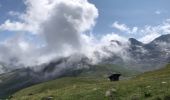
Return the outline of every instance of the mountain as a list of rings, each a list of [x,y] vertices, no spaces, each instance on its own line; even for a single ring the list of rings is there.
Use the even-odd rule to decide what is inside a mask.
[[[106,77],[112,73],[114,72],[118,73],[122,73],[123,77],[133,76],[134,75],[140,72],[138,72],[134,70],[130,70],[121,66],[113,65],[108,65],[110,64],[104,65],[91,65],[86,62],[87,59],[83,58],[75,61],[69,61],[73,58],[62,58],[44,65],[42,66],[37,66],[37,69],[33,68],[25,68],[14,70],[10,72],[3,74],[0,75],[0,99],[8,97],[11,94],[19,90],[33,85],[51,80],[57,79],[63,77],[84,77],[95,78],[99,77],[102,78]],[[42,67],[39,70],[38,69],[37,71],[38,67]]]
[[[12,93],[18,90],[19,89],[21,89],[32,85],[36,83],[40,83],[38,82],[40,81],[38,77],[32,75],[36,75],[31,69],[27,68],[23,68],[21,69],[17,69],[10,72],[6,73],[0,75],[0,96],[1,100],[2,98],[7,96]]]
[[[53,61],[48,62],[50,63],[40,65],[40,67],[35,66],[36,69],[34,70],[41,69],[45,66],[49,66],[49,68],[47,69],[51,69],[54,70],[49,65],[54,63],[56,66],[60,60],[62,62],[66,61],[66,59],[72,59],[66,65],[68,66],[65,66],[63,62],[60,66],[60,68],[56,68],[58,72],[59,71],[60,71],[67,67],[71,69],[74,65],[71,64],[74,58],[76,64],[81,63],[83,62],[81,61],[85,61],[82,66],[86,66],[87,63],[87,65],[92,64],[93,61],[97,61],[98,64],[113,64],[122,66],[141,71],[145,71],[157,69],[161,67],[166,64],[170,61],[170,44],[169,46],[170,40],[170,34],[166,34],[168,35],[163,35],[157,38],[151,42],[147,44],[145,44],[133,38],[129,38],[129,39],[126,44],[122,41],[118,40],[107,40],[111,42],[108,42],[108,44],[102,45],[101,48],[97,49],[91,54],[89,54],[94,56],[91,58],[81,54],[74,54],[69,56],[69,57],[64,58],[53,59]],[[23,68],[21,67],[16,67],[18,66],[12,67],[15,65],[16,60],[15,59],[11,61],[15,64],[5,65],[1,66],[0,67],[1,71],[0,73],[5,72],[7,72],[11,70],[14,70],[14,68]]]
[[[157,38],[151,42],[147,44],[145,44],[133,38],[129,38],[129,44],[128,48],[125,48],[125,52],[126,51],[123,55],[119,56],[117,56],[114,54],[110,57],[107,58],[102,61],[105,63],[111,63],[119,65],[128,67],[129,68],[135,68],[136,70],[145,71],[151,70],[158,69],[163,66],[167,64],[170,60],[170,34],[166,34],[168,35],[163,35]],[[121,59],[125,56],[127,56],[128,59]]]
[[[129,38],[129,43],[130,41],[131,45],[137,46],[135,45],[141,46],[145,45],[141,42],[140,42],[137,40],[133,38]]]
[[[37,66],[30,67],[17,69],[0,75],[0,97],[4,97],[16,91],[29,86],[43,82],[63,77],[72,77],[70,76],[78,77],[82,76],[83,77],[105,77],[114,72],[121,73],[123,73],[123,76],[126,77],[132,75],[133,73],[137,73],[141,71],[147,71],[161,68],[163,66],[169,62],[170,62],[170,44],[169,46],[170,40],[170,35],[164,35],[157,38],[151,42],[147,44],[145,44],[133,38],[128,39],[128,44],[123,44],[122,41],[112,40],[110,42],[106,47],[105,44],[102,48],[102,54],[103,53],[109,55],[109,56],[102,58],[100,52],[99,51],[95,51],[95,58],[100,59],[97,65],[92,64],[92,59],[87,57],[87,56],[80,54],[75,54],[68,56],[70,57],[66,57],[55,59],[53,60],[48,63]],[[116,53],[112,51],[116,49]],[[118,47],[118,51],[116,48],[114,47]]]
[[[167,35],[161,35],[161,36],[157,38],[153,41],[150,43],[159,42],[165,42],[169,43],[170,41],[170,37],[169,39],[170,35],[170,34],[165,34]]]
[[[2,64],[0,64],[0,74],[4,72],[8,72],[7,71],[6,67]]]
[[[170,40],[170,36],[168,33],[167,35],[163,35],[157,38],[151,42],[147,44],[144,44],[136,45],[135,44],[131,42],[131,45],[135,45],[136,46],[136,48],[132,50],[131,51],[130,53],[133,58],[137,61],[137,67],[139,64],[139,68],[141,65],[141,69],[146,70],[150,70],[157,69],[166,64],[170,61],[169,56],[170,58],[170,44],[169,46]]]

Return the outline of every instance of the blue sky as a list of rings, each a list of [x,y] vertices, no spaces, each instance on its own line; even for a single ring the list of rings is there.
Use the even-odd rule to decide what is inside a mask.
[[[146,25],[157,25],[161,23],[163,21],[168,18],[170,18],[170,8],[169,3],[170,5],[170,0],[90,0],[90,2],[96,5],[96,6],[99,10],[99,16],[97,24],[94,30],[97,33],[104,33],[109,32],[113,30],[111,27],[109,29],[109,25],[110,25],[115,21],[117,21],[121,23],[125,23],[127,25],[131,27],[135,26],[140,27],[142,27]],[[158,14],[159,13],[161,14]]]
[[[10,18],[11,19],[16,19],[16,18],[11,16],[8,14],[10,11],[14,11],[21,12],[25,11],[25,7],[26,7],[24,4],[23,0],[1,0],[0,3],[1,7],[0,5],[0,22],[1,24],[6,20]]]
[[[121,35],[123,35],[125,34],[116,29],[111,27],[112,24],[117,21],[118,22],[124,24],[126,24],[129,28],[136,27],[141,28],[147,25],[154,26],[161,24],[163,21],[169,18],[170,18],[170,8],[169,3],[170,5],[170,0],[89,0],[90,3],[92,3],[96,6],[99,11],[99,16],[97,20],[97,23],[93,30],[93,33],[99,35],[113,32],[117,32]],[[13,16],[9,15],[10,10],[11,11],[23,13],[25,11],[26,7],[24,4],[23,0],[0,0],[0,24],[2,24],[8,19],[15,21],[18,20],[16,16]],[[2,38],[8,37],[14,33],[15,32],[4,31],[0,31],[0,39],[4,39]]]
[[[10,11],[23,12],[25,11],[26,6],[24,4],[23,0],[0,0],[0,24],[2,24],[8,19],[14,20],[18,20],[16,16],[10,16],[9,13]],[[1,41],[5,39],[14,35],[15,33],[16,32],[4,31],[0,31],[0,39]]]

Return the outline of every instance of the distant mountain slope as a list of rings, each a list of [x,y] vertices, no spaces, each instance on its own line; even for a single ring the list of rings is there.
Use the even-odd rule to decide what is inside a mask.
[[[170,34],[165,34],[167,35],[163,35],[157,38],[153,41],[150,43],[157,42],[170,42]]]
[[[2,74],[2,73],[10,71],[7,66],[8,65],[3,64],[5,63],[0,62],[0,74]]]
[[[133,68],[138,68],[140,70],[146,71],[151,70],[158,69],[167,64],[170,60],[170,34],[166,34],[168,35],[163,35],[157,38],[151,42],[147,44],[144,44],[140,42],[133,38],[131,38],[129,39],[130,45],[128,49],[127,47],[127,51],[129,54],[130,59],[128,62],[124,62],[120,63],[125,65],[123,66],[127,66],[131,68],[132,66],[136,66]]]
[[[148,71],[158,69],[167,64],[170,60],[170,34],[166,34],[159,37],[152,41],[152,42],[145,44],[133,38],[129,38],[128,43],[125,43],[125,44],[121,41],[115,40],[111,40],[108,44],[103,46],[102,50],[103,56],[105,53],[107,57],[103,57],[102,59],[101,55],[102,55],[100,50],[98,51],[97,49],[94,54],[94,55],[100,62],[98,63],[112,64],[121,65],[119,66],[124,66],[130,69],[135,69],[141,71]]]
[[[0,98],[1,98],[5,97],[14,92],[18,90],[19,89],[21,89],[32,85],[39,82],[40,81],[39,78],[32,77],[33,73],[30,69],[20,69],[16,70],[3,74],[0,75]]]
[[[159,70],[144,73],[129,80],[124,80],[117,82],[111,82],[109,81],[105,78],[99,78],[101,77],[96,78],[74,77],[63,78],[56,80],[47,82],[27,88],[20,91],[14,94],[12,100],[25,100],[29,99],[34,100],[44,100],[50,97],[53,100],[107,100],[111,98],[113,99],[124,100],[169,100],[170,96],[170,69],[170,65],[168,65],[164,68]]]
[[[143,43],[133,38],[129,38],[129,42],[132,43],[130,44],[135,46],[136,45],[140,46],[145,45]]]
[[[47,66],[41,71],[35,72],[35,71],[29,68],[26,68],[15,70],[11,72],[3,74],[0,75],[0,98],[7,97],[12,93],[13,93],[23,88],[36,84],[51,80],[58,78],[65,77],[72,77],[70,76],[77,77],[89,77],[98,78],[98,77],[102,78],[106,77],[112,73],[114,72],[118,73],[122,73],[123,77],[131,76],[136,74],[139,72],[132,70],[130,70],[120,66],[112,65],[89,65],[88,68],[74,69],[67,69],[63,72],[54,74],[47,74],[50,73],[55,73],[56,62],[51,64],[48,64],[51,66]]]

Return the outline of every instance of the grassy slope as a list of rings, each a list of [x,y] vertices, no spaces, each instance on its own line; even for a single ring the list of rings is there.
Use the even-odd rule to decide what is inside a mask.
[[[18,91],[18,90],[23,88],[32,84],[32,82],[31,84],[32,79],[28,74],[27,72],[30,70],[26,70],[22,69],[24,70],[17,70],[4,74],[0,75],[0,81],[1,79],[0,86],[0,99],[3,98],[5,98],[9,96],[10,94],[15,92]],[[110,65],[106,64],[108,65],[98,65],[92,66],[88,69],[79,70],[75,71],[69,73],[69,76],[74,76],[85,77],[89,77],[87,78],[92,77],[90,78],[98,77],[103,78],[109,75],[106,75],[111,72],[118,72],[116,73],[120,72],[124,75],[122,76],[133,76],[131,75],[136,74],[136,71],[126,69],[123,67],[118,66],[114,65]],[[23,84],[28,84],[26,85]]]
[[[109,91],[116,88],[116,92],[112,93],[113,97],[119,100],[160,100],[165,97],[169,95],[170,95],[170,65],[167,65],[167,67],[159,70],[142,74],[132,79],[128,80],[124,80],[117,82],[111,82],[106,79],[102,78],[96,78],[98,79],[93,78],[77,77],[69,77],[56,80],[37,85],[30,87],[20,91],[15,94],[12,100],[42,100],[47,97],[51,96],[54,98],[51,100],[107,100],[112,97],[106,97],[105,95],[106,91]],[[34,95],[29,95],[30,93]],[[164,99],[166,100],[170,100],[170,99]]]
[[[156,71],[144,73],[132,79],[128,80],[124,80],[117,82],[110,82],[107,80],[103,78],[99,78],[95,79],[95,78],[75,77],[69,77],[56,80],[37,85],[34,86],[20,91],[15,94],[14,95],[13,100],[40,100],[46,97],[51,96],[53,97],[53,100],[109,100],[107,99],[111,97],[106,97],[105,95],[106,91],[108,91],[112,89],[116,89],[116,92],[112,94],[114,98],[116,98],[119,100],[133,100],[131,99],[138,100],[160,100],[157,98],[163,98],[168,95],[170,95],[170,88],[169,90],[170,84],[170,65],[167,66],[167,67]],[[147,95],[148,94],[152,95],[148,97],[143,95]],[[32,95],[27,95],[31,93]],[[166,99],[169,100],[170,100],[170,99]]]

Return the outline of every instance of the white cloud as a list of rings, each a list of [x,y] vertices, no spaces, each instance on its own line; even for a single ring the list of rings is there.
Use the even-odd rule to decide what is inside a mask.
[[[161,29],[164,33],[169,34],[170,34],[170,19],[168,19],[164,22],[163,23],[163,24],[158,27],[160,27],[160,31]]]
[[[10,20],[6,20],[3,24],[0,25],[0,30],[2,31],[6,30],[11,31],[33,31],[33,26],[29,25],[25,23],[17,22],[18,21],[11,22]]]
[[[155,14],[160,15],[161,13],[161,11],[160,10],[156,10],[155,13]]]
[[[133,27],[132,29],[127,26],[126,24],[121,24],[117,22],[119,21],[117,21],[113,23],[111,27],[119,30],[122,32],[130,33],[134,33],[138,31],[138,27]]]
[[[138,40],[144,43],[148,43],[152,41],[156,38],[160,36],[160,34],[156,33],[150,33],[152,34],[148,34]]]
[[[101,39],[101,42],[106,43],[106,44],[112,40],[120,41],[124,43],[128,42],[127,41],[127,38],[121,36],[114,33],[110,33],[112,34],[108,34],[104,35]]]
[[[59,0],[54,6],[52,10],[54,12],[50,14],[47,20],[40,25],[40,26],[42,29],[41,34],[44,34],[46,41],[50,49],[52,48],[53,49],[56,51],[56,47],[58,51],[64,51],[62,50],[66,47],[70,47],[75,49],[76,50],[80,50],[82,45],[81,42],[82,40],[83,42],[82,36],[83,32],[91,29],[95,24],[95,19],[97,18],[98,14],[98,12],[94,5],[90,4],[85,0],[84,1],[80,0],[61,1]]]
[[[19,12],[14,11],[10,11],[9,10],[8,15],[12,16],[16,16],[17,17],[21,15]]]
[[[108,34],[103,35],[100,39],[96,39],[93,35],[91,36],[87,36],[83,37],[86,38],[83,40],[85,40],[83,44],[84,45],[82,53],[92,60],[92,63],[97,63],[101,61],[101,60],[112,56],[115,55],[119,57],[120,57],[125,60],[126,59],[128,59],[128,54],[125,49],[129,47],[129,43],[127,38],[120,36],[114,33],[110,33]]]
[[[149,43],[150,42],[154,39],[164,34],[170,34],[170,22],[168,18],[167,20],[166,20],[161,24],[157,26],[145,26],[145,28],[139,30],[138,33],[138,34],[142,35],[142,37],[138,39],[141,41],[145,43]]]
[[[28,43],[24,41],[20,41],[22,42],[19,42],[18,46],[19,44],[19,47],[23,50],[21,51],[26,51],[30,49],[28,48],[30,48]]]
[[[40,22],[41,24],[45,19],[46,21],[47,17],[51,10],[49,9],[51,8],[53,3],[50,3],[51,0],[24,0],[26,7],[27,5],[25,13],[17,13],[17,15],[20,20],[21,21],[11,21],[9,18],[7,21],[6,20],[4,24],[0,25],[0,30],[4,30],[17,31],[29,31],[29,32],[38,34]],[[8,12],[12,14],[12,15],[16,15],[16,13],[12,12]],[[14,30],[17,26],[21,27],[21,28]],[[55,1],[57,0],[53,0]]]
[[[133,27],[131,33],[136,33],[138,31],[138,27]]]
[[[164,34],[170,34],[170,20],[168,19],[167,19],[160,24],[161,25],[153,26],[147,25],[143,27],[133,27],[131,28],[125,24],[119,24],[117,21],[113,23],[112,27],[117,29],[121,31],[121,32],[128,33],[129,33],[128,36],[129,37],[137,37],[137,39],[145,43],[148,43],[155,39],[157,37]]]
[[[12,37],[0,45],[0,61],[9,62],[11,62],[11,58],[15,58],[16,60],[15,64],[17,65],[22,64],[29,66],[38,64],[45,63],[51,59],[61,56],[67,56],[75,52],[81,52],[86,45],[83,45],[84,40],[84,36],[89,37],[84,34],[85,31],[91,30],[91,29],[95,24],[95,20],[98,16],[98,11],[96,7],[92,4],[91,4],[86,0],[42,0],[26,0],[25,3],[27,7],[25,13],[20,13],[20,16],[18,12],[17,15],[21,21],[11,21],[10,19],[5,21],[4,24],[0,24],[0,30],[19,31],[27,31],[33,33],[39,34],[39,36],[43,37],[43,38],[46,43],[43,47],[36,46],[36,45],[25,40],[23,36],[18,36]],[[12,14],[16,15],[12,11],[11,15]]]
[[[121,31],[129,32],[130,28],[129,30],[129,26],[128,28],[127,25],[123,24],[119,24],[117,21],[113,23],[112,26],[112,27],[117,29]]]

